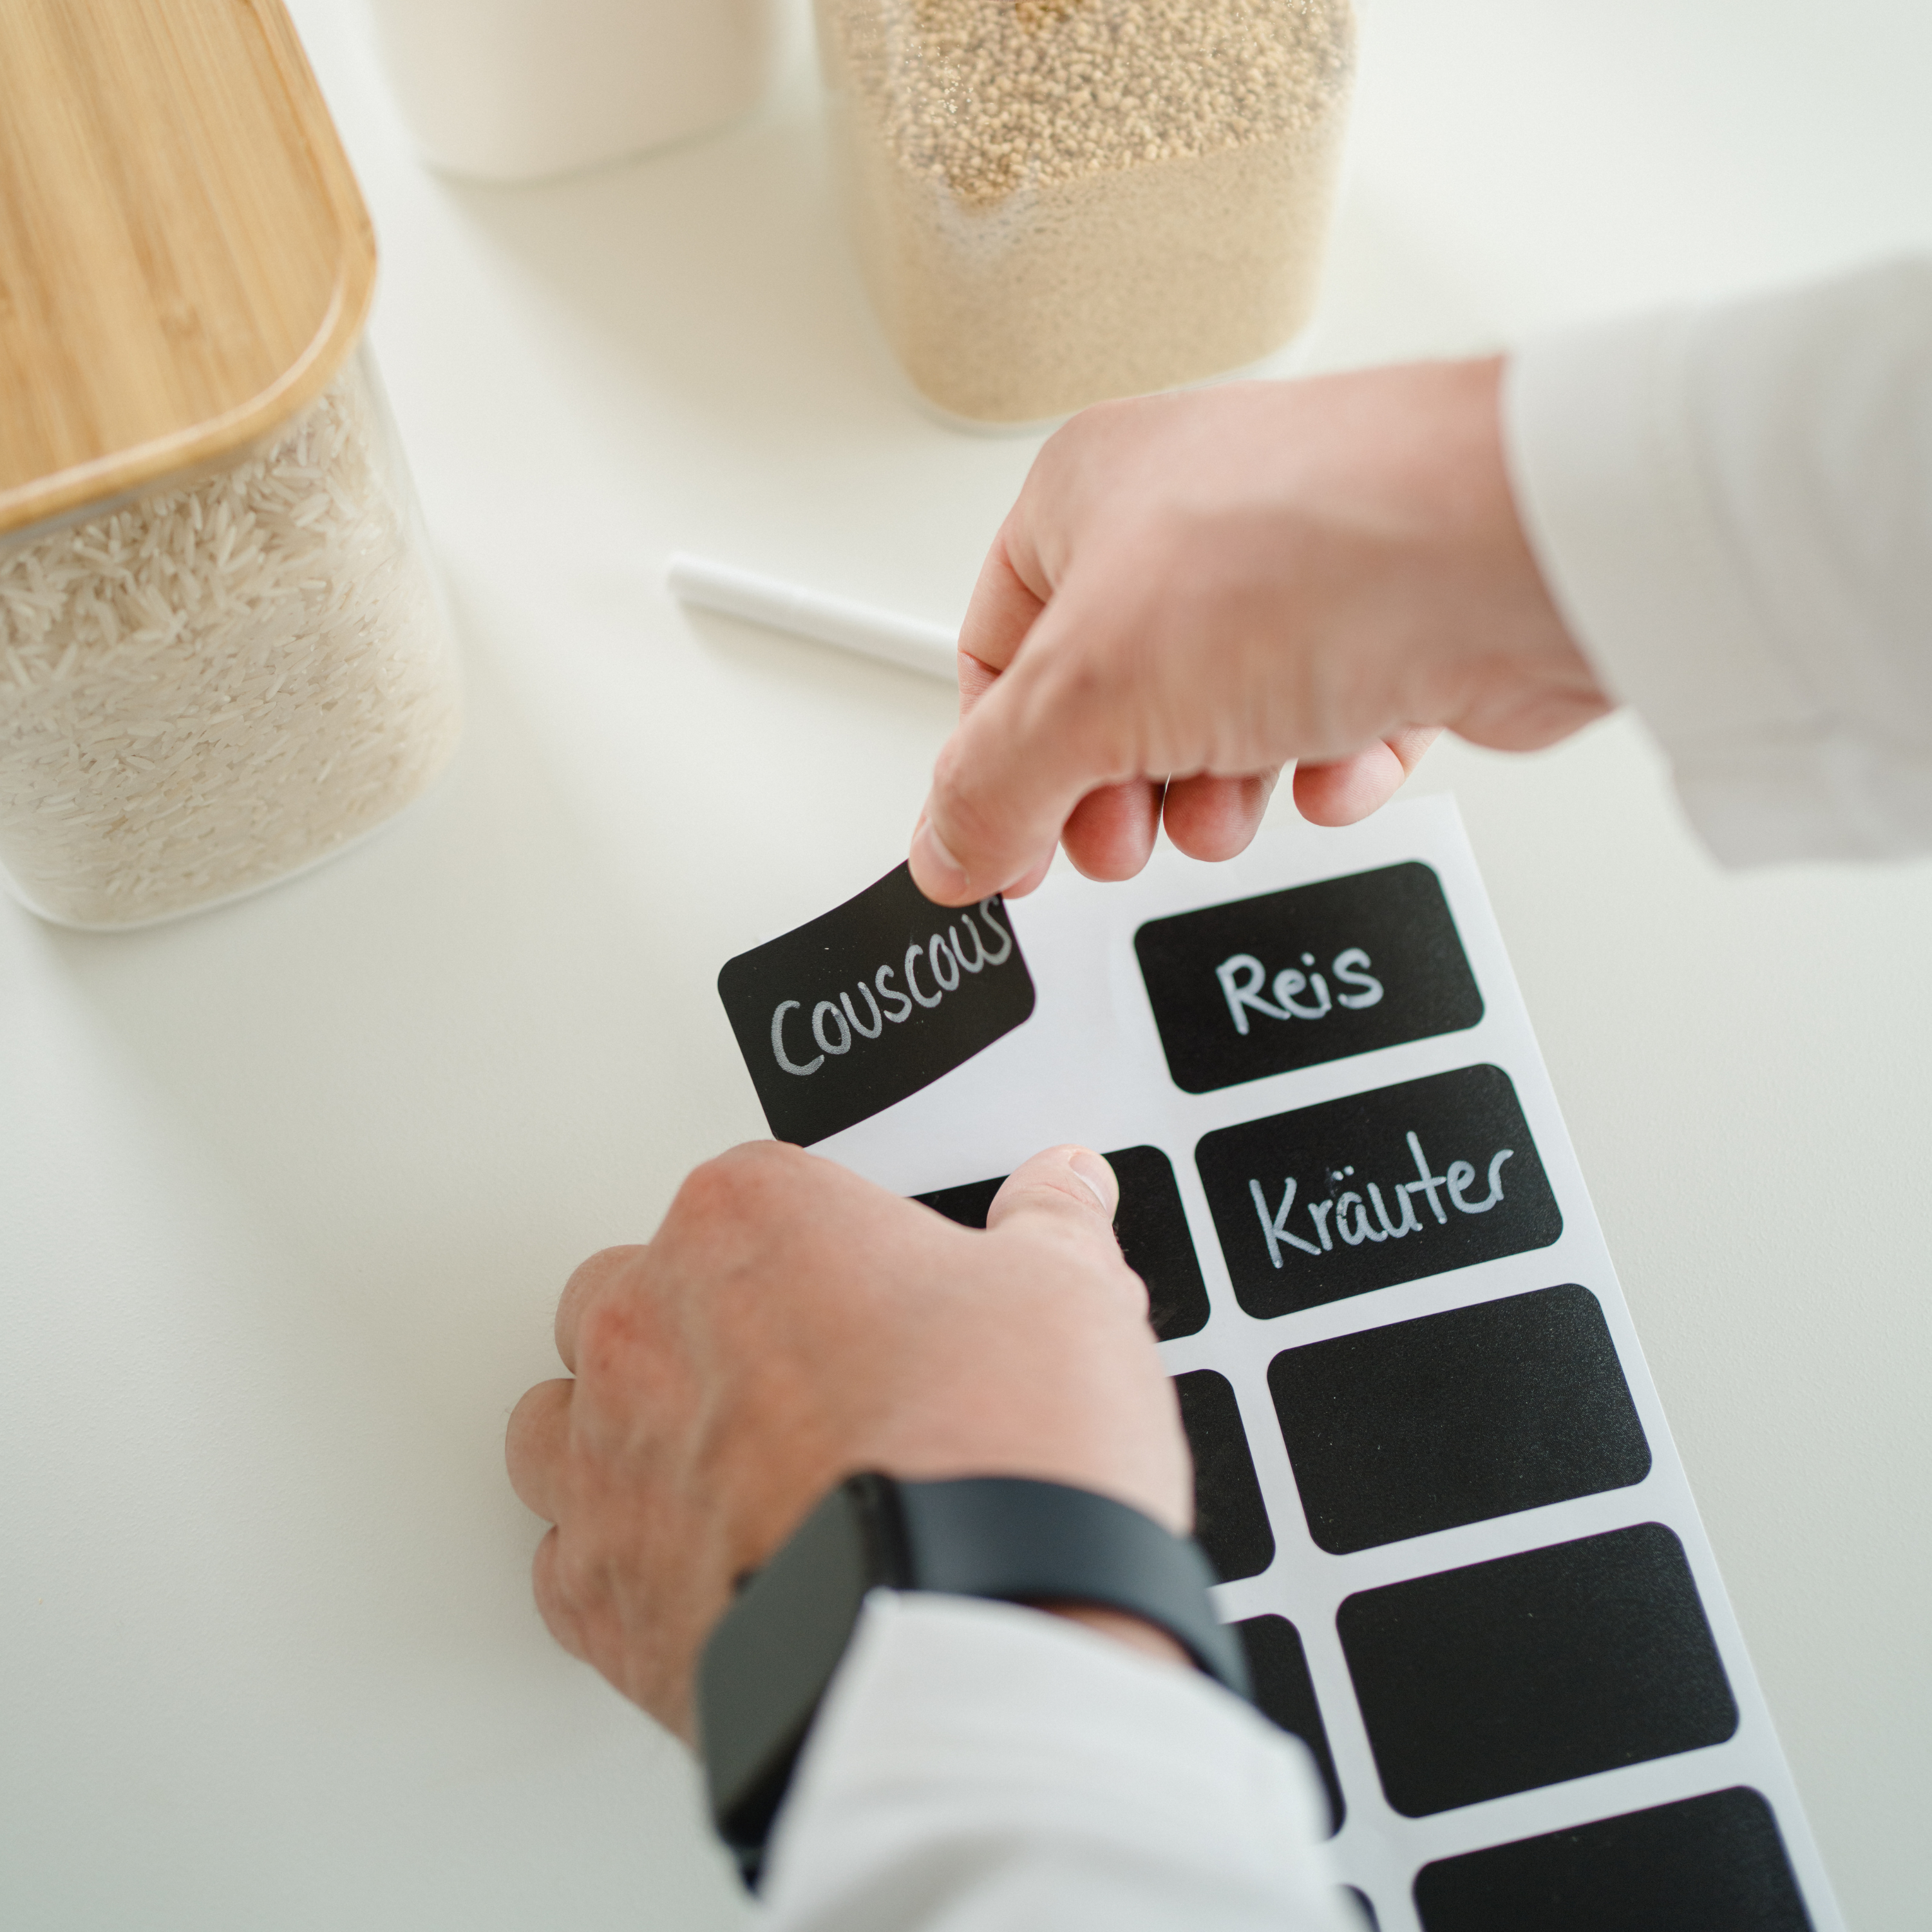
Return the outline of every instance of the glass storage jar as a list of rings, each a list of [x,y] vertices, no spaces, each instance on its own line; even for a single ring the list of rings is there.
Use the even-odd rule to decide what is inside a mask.
[[[860,266],[887,338],[918,389],[945,412],[985,422],[1022,422],[1051,418],[1106,398],[1173,386],[1255,363],[1288,341],[1312,311],[1334,194],[1355,58],[1352,0],[815,0],[821,59],[832,105],[836,153]]]
[[[0,306],[0,875],[28,907],[54,922],[93,928],[139,926],[238,896],[329,856],[415,798],[448,760],[460,729],[457,668],[406,468],[362,332],[374,276],[374,240],[352,178],[279,0],[117,0],[115,7],[76,10],[58,0],[14,0],[0,15],[0,59],[26,192],[0,205],[0,286],[31,290],[30,300]]]

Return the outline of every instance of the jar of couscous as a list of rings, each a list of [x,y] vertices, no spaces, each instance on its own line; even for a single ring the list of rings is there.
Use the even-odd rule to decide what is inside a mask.
[[[1253,364],[1286,344],[1312,312],[1335,190],[1355,61],[1353,0],[815,0],[821,58],[832,104],[836,154],[861,268],[886,336],[918,390],[945,412],[982,422],[1023,422],[1058,416],[1102,398],[1172,386]]]
[[[14,0],[0,12],[0,152],[10,191],[0,199],[0,877],[30,908],[58,922],[101,928],[142,925],[238,896],[333,854],[418,796],[448,760],[460,729],[457,667],[406,467],[363,332],[375,274],[373,236],[348,165],[280,0],[116,0],[111,7]]]

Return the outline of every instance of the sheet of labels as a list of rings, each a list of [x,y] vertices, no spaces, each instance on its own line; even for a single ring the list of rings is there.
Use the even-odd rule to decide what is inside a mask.
[[[1057,879],[1028,900],[946,913],[922,900],[902,869],[824,919],[731,962],[719,985],[773,1129],[958,1220],[980,1226],[1000,1178],[1041,1146],[1074,1140],[1108,1153],[1122,1184],[1117,1232],[1149,1296],[1197,1466],[1198,1536],[1220,1577],[1216,1608],[1242,1634],[1263,1711],[1308,1744],[1330,1796],[1334,1858],[1366,1918],[1392,1932],[1786,1932],[1840,1924],[1673,1446],[1454,804],[1438,799],[1399,806],[1350,831],[1270,834],[1234,864],[1206,867],[1165,851],[1130,885]]]

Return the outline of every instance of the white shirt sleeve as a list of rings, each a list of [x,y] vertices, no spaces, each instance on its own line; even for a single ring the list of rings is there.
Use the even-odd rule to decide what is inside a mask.
[[[1504,427],[1513,482],[1531,541],[1560,609],[1612,694],[1633,704],[1663,742],[1690,818],[1720,858],[1736,863],[1780,858],[1880,856],[1932,850],[1932,260],[1906,260],[1822,285],[1696,312],[1658,315],[1564,332],[1527,343],[1512,358],[1504,385]]]
[[[764,1932],[1342,1932],[1349,1924],[1322,1844],[1327,1806],[1306,1750],[1203,1676],[1143,1656],[1066,1620],[992,1602],[881,1591],[873,1593],[819,1714],[778,1823],[764,1884]]]

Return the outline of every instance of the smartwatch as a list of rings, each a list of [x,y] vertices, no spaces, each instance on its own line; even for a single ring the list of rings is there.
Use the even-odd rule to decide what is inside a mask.
[[[846,1648],[868,1592],[876,1588],[931,1592],[1018,1603],[1071,1602],[1115,1610],[1142,1618],[1174,1637],[1202,1671],[1244,1699],[1251,1695],[1244,1658],[1235,1636],[1215,1617],[1208,1592],[1216,1579],[1199,1548],[1122,1502],[1061,1484],[1006,1477],[914,1482],[869,1472],[848,1479],[825,1498],[766,1566],[747,1578],[708,1640],[698,1668],[698,1720],[712,1820],[748,1886],[756,1888],[769,1836],[818,1708]]]

